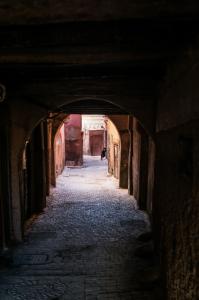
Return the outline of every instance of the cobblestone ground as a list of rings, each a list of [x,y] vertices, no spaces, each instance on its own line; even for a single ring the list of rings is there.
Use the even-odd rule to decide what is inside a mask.
[[[128,195],[126,190],[119,189],[117,181],[113,178],[107,175],[107,160],[102,161],[97,157],[86,157],[83,168],[66,168],[57,181],[57,187],[52,190],[52,195],[48,198],[47,207],[43,213],[37,217],[26,233],[24,243],[18,246],[13,250],[12,261],[9,266],[0,271],[0,299],[5,300],[11,299],[20,300],[41,300],[51,299],[68,300],[146,300],[159,299],[154,296],[154,285],[142,278],[145,270],[151,266],[153,260],[147,260],[134,255],[135,249],[143,244],[136,238],[142,233],[150,229],[146,215],[137,209],[134,198]]]

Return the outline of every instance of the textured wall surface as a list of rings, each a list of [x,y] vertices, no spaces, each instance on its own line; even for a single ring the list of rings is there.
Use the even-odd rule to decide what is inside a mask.
[[[165,271],[165,278],[167,285],[168,299],[177,300],[193,299],[196,300],[199,293],[198,269],[199,251],[199,241],[198,237],[199,227],[199,207],[198,203],[199,199],[199,122],[196,121],[176,128],[158,135],[157,142],[157,165],[156,180],[158,183],[156,186],[156,200],[154,214],[155,219],[159,216],[159,221],[156,226],[161,226],[160,234],[162,263]]]
[[[199,252],[199,240],[198,236],[199,228],[199,161],[199,110],[198,97],[199,93],[198,86],[198,72],[199,70],[196,58],[196,51],[192,51],[186,59],[172,67],[167,77],[165,84],[165,88],[162,92],[163,97],[159,100],[158,109],[157,135],[156,140],[157,144],[155,198],[153,214],[154,229],[156,233],[157,244],[161,241],[160,245],[162,265],[165,272],[164,279],[166,282],[169,300],[174,300],[197,299],[199,292],[199,270],[198,266]]]
[[[198,80],[199,76],[198,55],[198,47],[194,48],[190,48],[189,52],[184,56],[179,58],[178,62],[177,62],[168,69],[167,75],[161,91],[162,97],[160,97],[157,107],[157,131],[165,130],[182,124],[191,120],[195,120],[199,118],[199,108],[198,101],[199,89]]]
[[[108,139],[107,140],[108,144],[107,147],[108,165],[108,169],[109,173],[114,175],[117,179],[118,178],[120,165],[121,146],[120,141],[120,137],[117,129],[116,128],[116,127],[110,119],[108,119],[107,126],[107,135]],[[118,146],[118,156],[116,161],[114,158],[114,146],[115,144],[117,148]]]
[[[57,176],[62,173],[63,170],[65,165],[65,134],[64,125],[62,125],[60,129],[58,131],[55,137],[55,141],[54,145],[55,149],[55,162],[56,174]]]

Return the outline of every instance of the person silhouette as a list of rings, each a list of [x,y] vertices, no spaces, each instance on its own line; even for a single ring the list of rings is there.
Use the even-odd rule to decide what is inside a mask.
[[[106,159],[106,147],[104,147],[101,153],[101,160],[105,157]]]

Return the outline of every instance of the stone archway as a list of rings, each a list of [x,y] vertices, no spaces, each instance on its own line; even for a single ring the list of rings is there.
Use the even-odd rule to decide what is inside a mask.
[[[24,146],[34,128],[42,122],[44,127],[44,131],[46,136],[51,132],[52,138],[56,131],[51,131],[51,125],[51,119],[57,117],[55,129],[59,127],[63,119],[68,113],[77,111],[82,114],[85,110],[90,108],[90,111],[107,114],[117,126],[122,124],[123,128],[117,128],[121,135],[122,142],[124,145],[124,139],[129,144],[129,128],[127,114],[128,116],[128,109],[119,106],[114,101],[99,99],[82,98],[72,102],[65,102],[51,110],[39,105],[32,104],[27,102],[16,101],[10,108],[10,118],[12,123],[11,130],[11,144],[13,150],[11,156],[11,175],[12,197],[12,205],[14,208],[11,213],[14,226],[14,239],[21,240],[22,236],[21,225],[21,185],[23,173],[22,170],[22,161]],[[146,132],[151,132],[151,128],[146,124],[149,124],[148,119],[145,118],[141,111],[135,109],[135,115],[142,123],[144,128],[147,128]],[[114,120],[113,113],[119,115],[126,113],[126,120],[122,122]],[[52,159],[50,156],[46,158],[46,168],[48,168],[48,174],[53,174],[50,163]],[[47,193],[49,193],[49,187],[52,182],[51,175],[46,177],[47,187]],[[48,150],[52,145],[52,141],[44,141]],[[124,173],[128,175],[128,158],[127,161]],[[128,150],[125,155],[126,159],[128,156]],[[143,119],[146,122],[142,122]],[[120,168],[120,174],[121,172],[121,166]]]

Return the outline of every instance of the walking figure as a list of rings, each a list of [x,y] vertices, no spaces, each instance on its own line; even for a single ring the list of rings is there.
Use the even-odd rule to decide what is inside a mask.
[[[106,148],[104,147],[101,153],[101,161],[105,156],[106,158]]]

